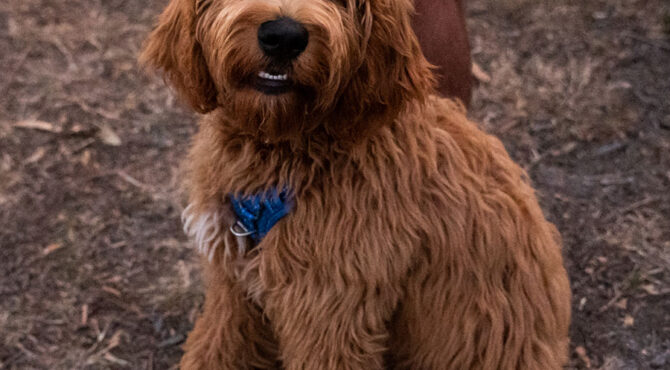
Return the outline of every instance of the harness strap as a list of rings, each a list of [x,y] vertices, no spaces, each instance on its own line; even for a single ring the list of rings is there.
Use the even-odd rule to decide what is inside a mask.
[[[292,210],[293,204],[293,198],[286,189],[280,192],[275,188],[262,193],[251,195],[229,195],[232,205],[238,221],[230,228],[231,232],[240,240],[249,237],[253,240],[254,245],[258,244],[278,221],[287,215]]]

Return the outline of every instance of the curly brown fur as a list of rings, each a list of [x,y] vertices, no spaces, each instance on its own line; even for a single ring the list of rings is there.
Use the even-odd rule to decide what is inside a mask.
[[[185,369],[287,368],[292,369],[559,369],[566,358],[570,293],[556,229],[546,221],[523,171],[510,159],[501,143],[466,119],[462,105],[433,96],[432,76],[410,25],[412,8],[410,0],[172,0],[148,41],[142,60],[163,71],[195,110],[210,112],[202,120],[188,159],[190,204],[185,215],[187,230],[212,258],[205,263],[209,278],[204,311],[188,339],[181,365]],[[266,95],[250,87],[247,80],[269,64],[255,42],[257,26],[280,15],[292,17],[305,25],[310,35],[308,47],[291,65],[289,73],[295,87],[285,94]],[[255,193],[273,187],[292,189],[296,206],[253,250],[238,250],[228,228],[234,222],[227,195]]]

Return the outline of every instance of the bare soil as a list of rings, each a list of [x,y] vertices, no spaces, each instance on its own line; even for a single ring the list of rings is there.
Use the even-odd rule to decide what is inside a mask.
[[[167,0],[145,1],[115,0],[5,0],[0,3],[0,369],[176,369],[183,342],[202,304],[202,282],[196,256],[181,231],[179,216],[184,200],[179,188],[179,163],[196,128],[197,117],[182,107],[159,79],[150,79],[137,68],[136,57],[142,41]],[[477,88],[471,114],[485,129],[501,137],[512,156],[528,170],[537,188],[546,214],[561,230],[574,293],[570,369],[633,369],[670,368],[670,52],[670,3],[665,0],[599,0],[507,1],[468,0],[473,59],[491,77]]]

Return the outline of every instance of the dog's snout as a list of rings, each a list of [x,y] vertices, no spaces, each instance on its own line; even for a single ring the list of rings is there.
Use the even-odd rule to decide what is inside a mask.
[[[309,34],[305,27],[291,18],[282,17],[275,20],[262,23],[258,31],[258,39],[260,47],[265,54],[270,57],[289,60],[294,59],[304,51],[308,43]]]

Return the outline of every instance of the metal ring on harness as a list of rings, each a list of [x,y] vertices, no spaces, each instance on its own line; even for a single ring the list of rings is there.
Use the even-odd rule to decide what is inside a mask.
[[[253,230],[251,231],[246,228],[241,221],[237,221],[235,224],[231,225],[230,230],[233,235],[237,237],[244,237],[249,236],[255,232]]]

